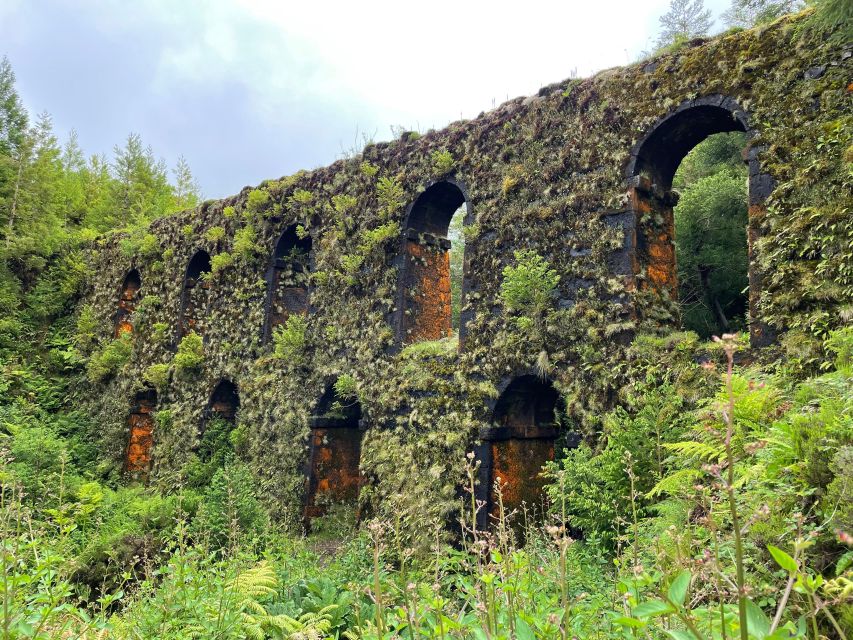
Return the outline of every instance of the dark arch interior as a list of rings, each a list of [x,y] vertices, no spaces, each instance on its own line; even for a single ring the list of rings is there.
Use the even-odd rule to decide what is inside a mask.
[[[183,337],[192,331],[204,333],[204,317],[207,307],[209,292],[209,283],[202,279],[203,275],[211,272],[211,262],[209,254],[205,251],[201,250],[194,254],[189,263],[187,268],[181,302],[181,313],[179,325],[179,337]]]
[[[189,263],[186,274],[186,285],[193,285],[203,274],[210,272],[211,268],[211,260],[209,255],[206,251],[200,250],[194,254]]]
[[[139,272],[136,268],[129,271],[124,280],[122,288],[122,293],[129,292],[136,293],[141,287],[141,277]]]
[[[526,375],[514,379],[499,397],[493,412],[493,423],[497,426],[510,428],[514,435],[524,436],[537,427],[553,427],[556,422],[556,410],[559,394],[550,382],[534,375]]]
[[[701,105],[680,111],[661,122],[642,144],[637,154],[633,175],[642,175],[647,177],[662,190],[669,190],[672,186],[673,178],[680,164],[691,149],[708,137],[714,134],[736,131],[747,132],[744,122],[733,112],[721,106]]]
[[[465,197],[459,187],[449,182],[444,181],[435,184],[425,190],[416,200],[410,212],[408,222],[408,228],[416,232],[429,233],[441,238],[447,238],[449,225],[454,214],[465,201]]]
[[[361,406],[356,397],[342,397],[338,392],[335,384],[330,384],[321,396],[310,422],[311,429],[310,452],[306,481],[305,509],[304,514],[306,526],[310,528],[312,519],[326,514],[331,505],[346,505],[355,506],[362,481],[360,470],[360,456],[363,431],[360,424],[362,416]],[[356,519],[359,514],[352,512]]]
[[[545,497],[544,489],[545,479],[541,474],[542,467],[554,458],[558,434],[557,409],[560,395],[551,382],[534,375],[523,375],[512,380],[498,398],[491,416],[492,427],[481,434],[485,442],[481,451],[481,483],[484,492],[482,496],[486,507],[482,513],[482,527],[500,517],[500,504],[518,536],[522,536],[521,526],[524,512],[537,520],[543,516],[542,508]],[[500,483],[500,495],[495,486]]]
[[[309,283],[310,255],[312,248],[312,239],[310,234],[300,238],[297,232],[297,225],[293,224],[284,231],[277,242],[267,276],[268,286],[267,313],[263,336],[268,340],[274,328],[285,323],[290,314],[306,314],[309,307]]]
[[[679,110],[660,122],[640,144],[629,167],[631,206],[637,217],[636,269],[642,276],[637,283],[639,288],[654,291],[671,304],[674,316],[689,319],[688,328],[697,330],[696,314],[697,304],[713,309],[721,324],[718,329],[706,328],[709,334],[729,331],[745,321],[743,317],[747,302],[737,285],[735,294],[726,297],[729,314],[736,314],[739,319],[732,325],[714,292],[722,277],[733,283],[732,270],[746,261],[744,249],[746,229],[736,246],[732,245],[729,261],[721,263],[719,257],[710,260],[711,256],[726,255],[727,247],[719,244],[726,229],[737,223],[733,214],[715,218],[713,212],[723,210],[715,201],[722,200],[721,190],[711,189],[704,198],[694,191],[691,198],[671,190],[676,173],[691,150],[707,139],[720,133],[743,132],[749,137],[746,115],[731,99],[713,98],[717,104],[693,104]],[[675,232],[675,211],[680,199],[685,206],[680,211],[680,235]],[[698,212],[697,205],[708,209],[689,217],[688,212]],[[683,266],[677,265],[676,250],[682,256]],[[744,192],[744,208],[748,201]],[[695,198],[702,198],[700,206]],[[746,283],[746,273],[741,280]]]
[[[228,380],[222,380],[217,385],[211,395],[210,404],[210,408],[212,413],[217,416],[229,420],[233,420],[236,416],[240,404],[238,392],[236,385],[232,382]]]
[[[297,225],[295,224],[288,227],[281,235],[276,245],[274,253],[274,260],[291,262],[309,254],[312,248],[312,239],[310,235],[306,235],[301,239],[297,233]]]
[[[137,269],[133,269],[128,272],[123,282],[118,305],[118,309],[115,316],[115,320],[114,333],[117,338],[120,334],[133,333],[133,326],[130,320],[130,317],[135,309],[139,292],[141,288],[141,277]]]
[[[326,389],[317,405],[315,416],[321,420],[338,422],[338,426],[345,426],[358,427],[362,414],[361,406],[356,398],[345,398],[340,396],[337,391],[333,382]]]

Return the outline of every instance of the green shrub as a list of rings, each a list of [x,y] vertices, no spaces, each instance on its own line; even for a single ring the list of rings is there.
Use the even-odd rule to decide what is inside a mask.
[[[132,337],[131,333],[124,333],[107,344],[105,348],[91,356],[87,368],[87,377],[92,382],[100,382],[113,375],[125,364],[129,361],[133,348]]]
[[[345,214],[354,209],[357,204],[357,198],[344,194],[340,194],[332,197],[332,202],[334,210],[339,214]]]
[[[170,365],[163,363],[150,365],[143,374],[143,379],[159,391],[165,390],[168,385],[170,369]]]
[[[362,174],[369,178],[374,177],[378,172],[380,168],[367,161],[363,161],[360,165],[360,170]]]
[[[250,260],[258,254],[262,252],[262,248],[257,243],[257,233],[255,229],[252,225],[247,225],[235,233],[233,250],[236,256],[244,260]]]
[[[181,339],[175,356],[173,362],[176,372],[180,375],[197,372],[202,368],[204,361],[204,355],[203,340],[201,336],[194,332],[190,332]]]
[[[214,226],[209,229],[205,234],[206,240],[212,243],[216,243],[220,241],[225,237],[226,231],[224,227],[218,226]]]
[[[269,517],[257,497],[254,478],[248,465],[232,462],[217,470],[210,481],[210,485],[205,493],[198,513],[192,524],[191,532],[196,539],[205,541],[212,549],[223,549],[229,546],[236,547],[241,541],[262,536],[269,526]]]
[[[361,231],[361,242],[358,249],[363,253],[368,254],[378,247],[382,245],[390,239],[398,237],[400,232],[399,222],[391,221],[373,229]]]
[[[163,345],[168,343],[170,339],[170,327],[167,323],[159,322],[152,325],[152,333],[151,335],[152,341],[158,344]]]
[[[192,224],[187,224],[182,227],[182,232],[185,237],[189,237],[193,235],[194,233],[194,228]]]
[[[273,356],[277,359],[295,363],[301,362],[306,344],[307,320],[303,315],[293,314],[288,317],[284,325],[277,326],[273,333],[273,339],[274,349]]]
[[[232,206],[227,206],[223,208],[222,216],[226,218],[230,218],[234,217],[235,213],[235,208]]]
[[[520,313],[522,318],[515,320],[519,326],[527,326],[534,320],[542,317],[547,310],[553,306],[560,277],[544,258],[532,250],[521,250],[514,253],[516,265],[504,267],[500,291],[500,298],[507,311]]]
[[[223,252],[215,255],[211,258],[211,274],[215,275],[232,266],[234,262],[234,260],[231,254],[227,252]]]
[[[262,213],[268,206],[270,199],[269,193],[264,189],[255,189],[249,192],[246,203],[245,210],[249,215],[258,214]]]
[[[437,150],[432,153],[431,157],[433,168],[438,175],[443,175],[451,171],[454,167],[455,161],[451,153],[446,150]]]
[[[387,218],[395,214],[405,203],[405,193],[403,188],[399,181],[396,177],[389,177],[385,176],[380,178],[377,184],[377,196],[380,206],[380,216]]]

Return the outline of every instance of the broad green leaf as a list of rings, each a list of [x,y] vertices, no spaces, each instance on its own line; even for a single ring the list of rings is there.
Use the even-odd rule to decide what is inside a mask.
[[[778,548],[772,545],[766,546],[776,562],[784,569],[790,573],[795,573],[798,569],[797,564],[790,555]]]
[[[697,640],[693,633],[685,630],[664,630],[668,635],[675,640]]]
[[[633,615],[638,618],[654,617],[674,612],[675,608],[670,604],[660,600],[649,600],[641,603],[634,608]]]
[[[768,635],[770,628],[770,621],[761,609],[751,601],[747,600],[746,605],[747,627],[751,638],[758,640],[762,640]]]
[[[680,607],[684,604],[690,583],[691,575],[688,570],[682,570],[671,583],[668,590],[668,599],[673,603]]]
[[[613,620],[614,623],[622,626],[634,628],[639,628],[644,627],[648,624],[646,622],[633,618],[622,616],[618,617]]]
[[[535,636],[533,631],[529,625],[520,617],[517,615],[515,620],[516,636],[517,640],[535,640]]]

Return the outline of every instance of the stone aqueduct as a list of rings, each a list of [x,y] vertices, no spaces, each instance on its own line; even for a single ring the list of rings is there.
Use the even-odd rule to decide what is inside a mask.
[[[797,139],[803,121],[825,122],[850,115],[850,50],[824,44],[796,45],[796,21],[782,20],[768,28],[697,42],[655,60],[545,87],[535,96],[512,100],[472,120],[453,123],[444,129],[368,146],[359,156],[258,186],[153,223],[141,249],[122,236],[104,239],[96,254],[93,287],[86,301],[102,321],[104,343],[123,332],[133,335],[133,356],[124,370],[98,387],[105,450],[130,474],[171,483],[196,450],[212,415],[240,424],[238,455],[251,463],[267,496],[285,512],[317,516],[329,502],[361,498],[371,505],[428,499],[439,506],[454,497],[465,452],[475,450],[480,462],[480,497],[494,509],[489,486],[500,476],[509,508],[538,496],[540,464],[554,456],[555,442],[568,446],[595,431],[594,416],[616,401],[625,346],[638,327],[674,322],[673,174],[686,153],[708,135],[734,130],[748,133],[750,282],[751,341],[757,346],[773,339],[773,330],[761,319],[769,259],[760,259],[762,235],[768,233],[767,207],[786,158],[785,145]],[[553,311],[534,328],[524,328],[499,302],[501,274],[519,249],[534,249],[561,275]],[[460,341],[451,342],[448,224],[461,204],[467,205]],[[170,364],[180,339],[191,331],[203,337],[204,362],[197,371],[178,371]],[[272,333],[294,315],[304,318],[297,350],[284,359],[273,356]],[[355,384],[357,396],[342,399],[334,382],[344,376]],[[148,372],[157,364],[171,365],[169,378],[154,385]],[[534,373],[544,357],[547,380]]]

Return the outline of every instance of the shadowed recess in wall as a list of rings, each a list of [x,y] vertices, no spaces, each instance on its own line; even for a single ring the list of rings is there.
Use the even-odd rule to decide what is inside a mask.
[[[361,406],[357,398],[343,390],[340,384],[330,384],[324,393],[310,422],[311,429],[305,507],[305,522],[325,514],[331,506],[338,504],[355,506],[362,481],[360,470],[361,445],[363,430]]]

